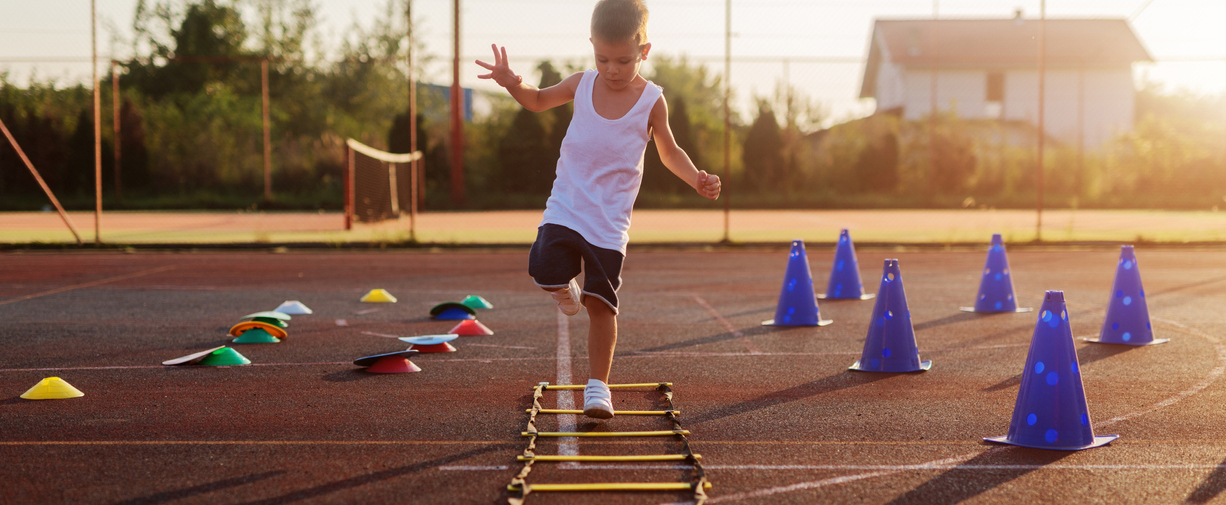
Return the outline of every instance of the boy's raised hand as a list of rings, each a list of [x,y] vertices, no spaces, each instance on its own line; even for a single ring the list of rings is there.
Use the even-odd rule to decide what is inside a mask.
[[[494,64],[490,64],[476,59],[477,64],[490,71],[490,73],[477,76],[482,79],[492,79],[501,86],[505,88],[509,88],[517,85],[522,82],[522,77],[514,73],[509,67],[508,60],[505,47],[499,48],[496,44],[492,44],[492,48],[494,53]]]
[[[720,178],[716,175],[709,174],[705,171],[699,171],[696,190],[702,196],[711,200],[715,200],[719,197],[721,189],[721,183]]]

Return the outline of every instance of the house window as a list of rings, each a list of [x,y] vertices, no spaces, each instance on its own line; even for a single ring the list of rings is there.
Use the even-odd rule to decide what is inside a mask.
[[[1000,72],[988,72],[986,82],[986,94],[984,115],[989,118],[999,119],[1003,117],[1004,88],[1004,75]]]

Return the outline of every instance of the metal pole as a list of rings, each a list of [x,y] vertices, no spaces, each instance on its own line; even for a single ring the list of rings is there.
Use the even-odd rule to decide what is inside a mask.
[[[1040,32],[1038,40],[1038,98],[1037,131],[1038,136],[1037,145],[1037,169],[1036,232],[1036,242],[1041,242],[1042,220],[1044,193],[1044,158],[1045,116],[1044,112],[1045,106],[1045,73],[1046,69],[1045,48],[1046,29],[1045,24],[1045,0],[1040,1]]]
[[[343,185],[344,224],[345,230],[351,230],[354,216],[354,168],[354,157],[352,148],[346,143],[345,149]]]
[[[730,144],[731,140],[730,129],[730,82],[731,72],[730,68],[731,60],[731,0],[725,0],[725,41],[724,88],[723,106],[724,112],[723,150],[724,162],[724,178],[723,185],[724,201],[723,209],[724,217],[722,242],[730,243],[730,193],[729,189],[732,185],[730,173]]]
[[[410,141],[410,153],[417,153],[416,90],[414,54],[414,27],[412,17],[412,0],[406,0],[406,11],[408,44],[407,51],[408,77],[408,113]],[[410,203],[409,207],[410,223],[410,241],[416,241],[415,224],[418,207],[419,174],[421,166],[421,160],[410,161]]]
[[[102,173],[101,150],[101,118],[99,81],[97,69],[96,28],[96,0],[91,0],[91,65],[93,84],[93,108],[94,130],[95,178],[95,244],[99,246],[102,242],[100,235],[100,221],[102,210]]]
[[[939,16],[939,0],[933,0],[932,28],[928,34],[928,55],[930,66],[930,110],[928,140],[928,156],[930,177],[936,174],[936,139],[938,104],[938,93],[936,40],[938,28],[937,24]]]
[[[114,160],[114,174],[115,194],[116,202],[120,201],[122,196],[121,187],[121,171],[120,167],[121,157],[121,140],[120,93],[118,67],[119,61],[112,59],[112,65],[111,72],[112,76],[113,114],[113,122],[114,138],[113,142]]]
[[[265,201],[271,201],[273,198],[272,190],[271,167],[270,117],[269,104],[269,78],[268,59],[262,59],[261,64],[262,98],[263,147],[264,197]]]
[[[465,205],[465,196],[463,164],[463,145],[462,100],[460,80],[460,0],[453,0],[454,13],[453,54],[453,81],[450,91],[451,125],[450,123],[451,143],[451,186],[450,190],[452,205],[459,207]]]
[[[8,140],[16,151],[23,162],[30,171],[37,182],[54,205],[63,221],[73,234],[79,246],[83,243],[77,231],[61,205],[23,151],[5,125],[0,119],[0,130]]]

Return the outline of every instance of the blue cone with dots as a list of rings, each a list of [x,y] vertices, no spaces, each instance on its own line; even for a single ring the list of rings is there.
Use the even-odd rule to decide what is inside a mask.
[[[832,320],[821,320],[814,291],[812,277],[803,241],[798,239],[793,241],[774,319],[762,322],[763,326],[824,326],[832,323]]]
[[[1060,450],[1079,450],[1102,446],[1118,438],[1118,435],[1095,436],[1092,428],[1078,362],[1062,291],[1047,291],[1032,338],[1008,434],[1004,437],[986,438],[987,441],[1034,448]]]
[[[898,259],[887,259],[884,263],[882,278],[861,358],[849,368],[857,371],[894,373],[923,371],[931,368],[931,361],[921,361],[919,355],[910,314],[900,273]]]
[[[826,293],[817,295],[819,299],[862,300],[872,299],[875,295],[864,293],[856,255],[853,243],[847,229],[842,229],[837,245]]]
[[[1006,253],[1001,234],[994,234],[988,252],[979,289],[974,307],[963,307],[962,310],[967,312],[984,313],[1029,312],[1032,308],[1018,308]]]
[[[1165,343],[1170,339],[1155,339],[1154,337],[1136,257],[1132,246],[1122,246],[1107,312],[1099,337],[1087,339],[1088,342],[1140,346]]]

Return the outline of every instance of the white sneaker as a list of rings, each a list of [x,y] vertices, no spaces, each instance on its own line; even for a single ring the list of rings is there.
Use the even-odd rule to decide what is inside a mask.
[[[580,310],[582,306],[580,302],[581,291],[577,282],[575,279],[571,279],[567,288],[556,291],[550,293],[557,303],[562,312],[569,316],[576,315]]]
[[[594,418],[601,419],[609,419],[615,416],[609,387],[602,381],[595,379],[590,379],[584,390],[584,415]]]

